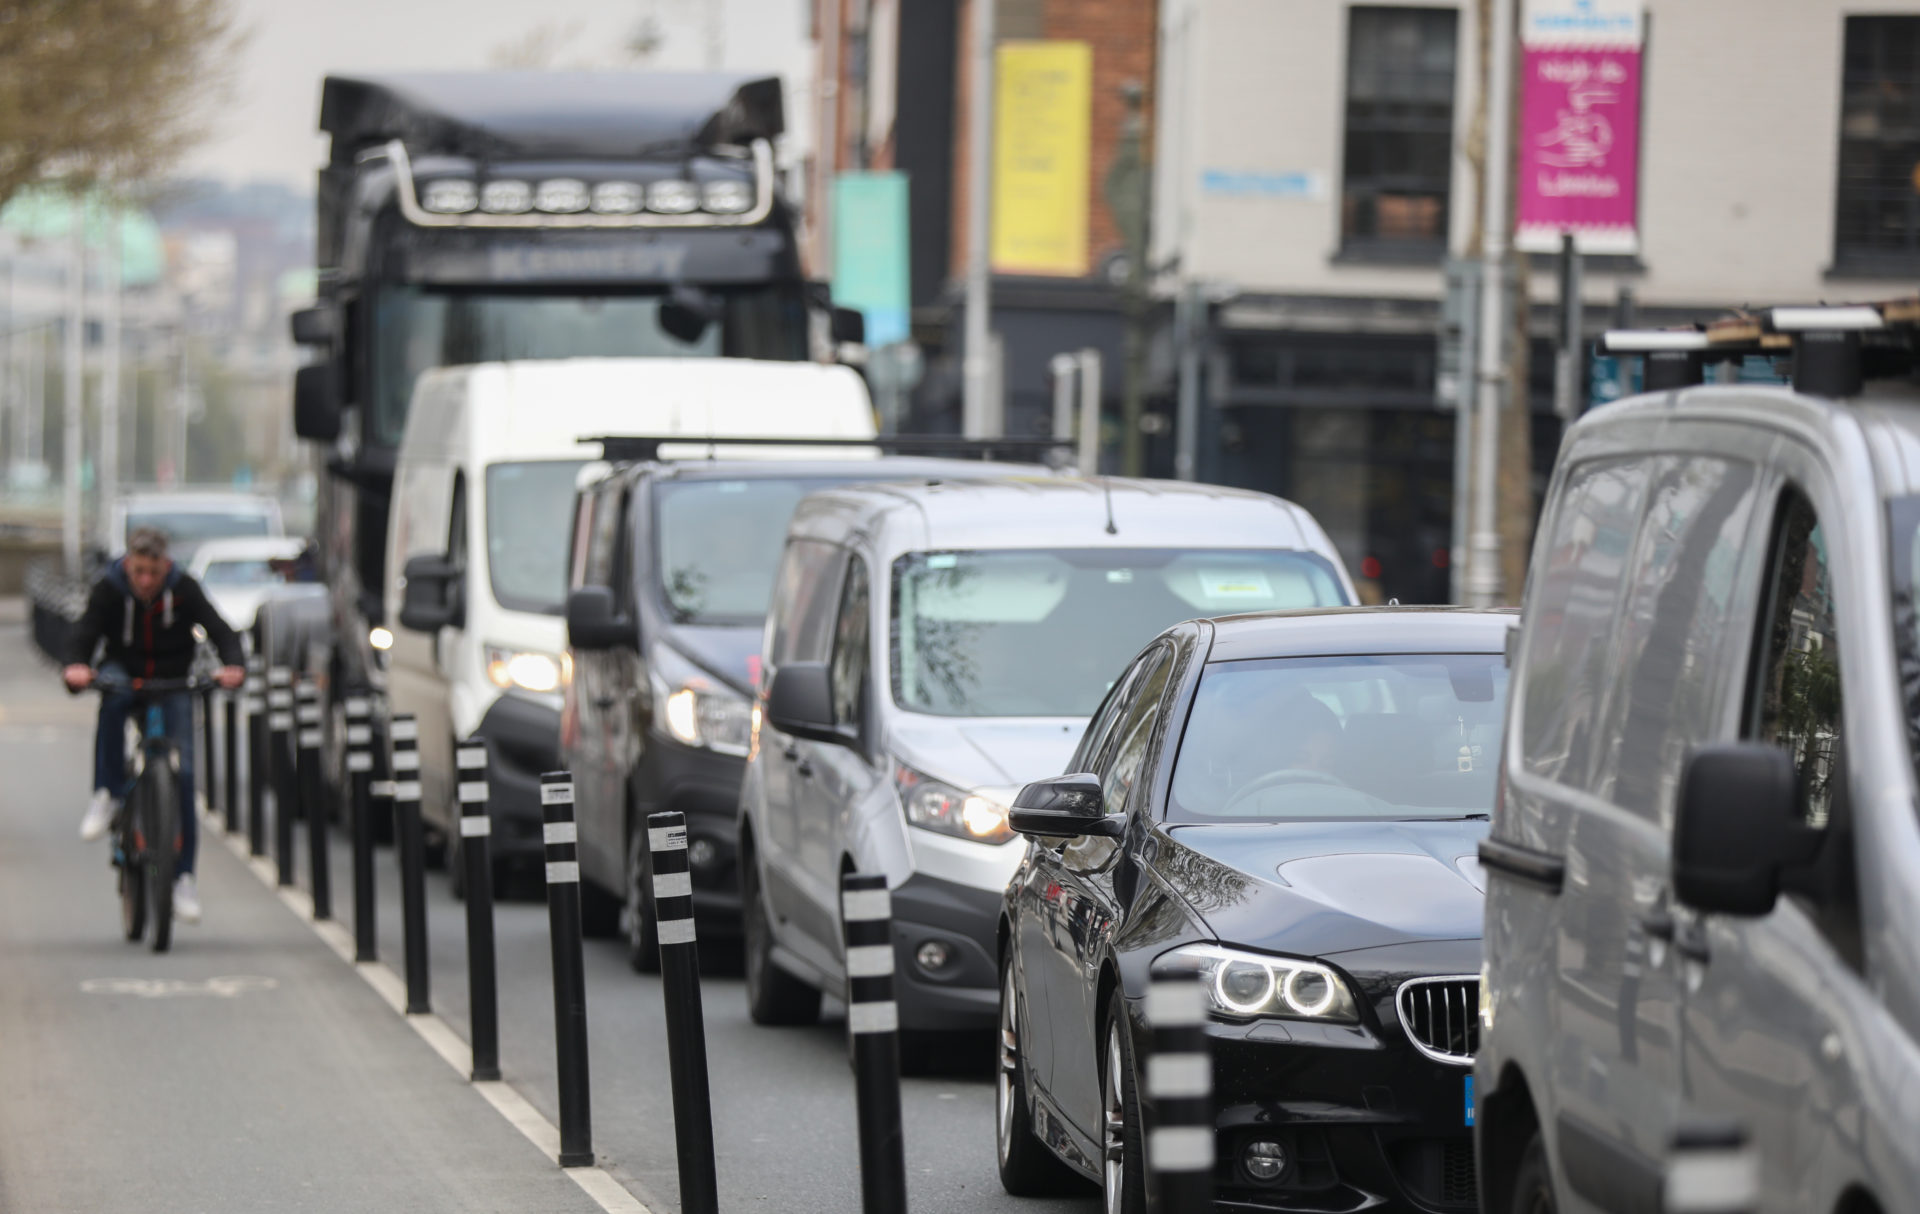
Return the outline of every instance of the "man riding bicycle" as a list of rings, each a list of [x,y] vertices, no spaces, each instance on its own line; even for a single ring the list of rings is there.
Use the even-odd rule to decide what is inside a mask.
[[[113,672],[123,679],[179,679],[189,675],[197,650],[194,625],[201,627],[223,663],[216,679],[224,688],[236,688],[244,681],[243,653],[239,639],[208,600],[200,584],[170,561],[166,536],[155,528],[140,528],[129,537],[128,550],[92,587],[85,611],[71,632],[63,680],[76,692],[91,686],[96,676],[91,664],[97,644],[105,642],[101,672]],[[110,691],[102,695],[95,738],[94,794],[80,827],[81,838],[90,842],[105,836],[128,784],[125,769],[125,726],[133,701],[127,693]],[[168,694],[162,701],[165,733],[178,742],[181,840],[173,905],[176,917],[189,924],[199,921],[201,910],[193,875],[197,836],[193,805],[192,701],[189,693]]]

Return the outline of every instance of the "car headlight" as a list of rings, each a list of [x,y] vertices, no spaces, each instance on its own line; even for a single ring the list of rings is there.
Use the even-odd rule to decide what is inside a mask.
[[[485,648],[486,671],[490,681],[502,689],[517,689],[540,694],[557,693],[563,685],[563,669],[560,657],[540,652],[520,650],[488,644]]]
[[[1013,834],[1008,822],[1008,808],[988,797],[956,788],[897,762],[894,774],[896,787],[910,825],[969,840],[995,844],[1006,842]]]
[[[1218,1016],[1236,1019],[1274,1017],[1344,1023],[1358,1022],[1357,1006],[1345,982],[1328,966],[1312,961],[1240,951],[1211,944],[1194,944],[1175,949],[1153,963],[1155,973],[1185,971],[1200,974],[1210,1012]]]
[[[748,755],[752,731],[752,707],[746,698],[674,656],[659,656],[650,675],[655,720],[676,742],[738,757]]]

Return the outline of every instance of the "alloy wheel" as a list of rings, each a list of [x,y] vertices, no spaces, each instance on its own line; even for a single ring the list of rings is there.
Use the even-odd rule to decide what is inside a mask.
[[[1103,1208],[1106,1214],[1121,1214],[1124,1194],[1125,1145],[1125,1111],[1122,1090],[1122,1071],[1123,1063],[1118,1025],[1109,1025],[1107,1038],[1106,1063],[1103,1081]]]
[[[1005,965],[1000,1017],[1000,1037],[996,1092],[996,1115],[997,1145],[1000,1161],[1004,1165],[1009,1157],[1016,1095],[1014,1086],[1019,1064],[1014,978],[1012,964]]]

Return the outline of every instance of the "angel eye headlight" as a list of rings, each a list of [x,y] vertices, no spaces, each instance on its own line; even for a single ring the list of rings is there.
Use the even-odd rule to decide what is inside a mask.
[[[1157,960],[1153,967],[1155,973],[1185,971],[1199,974],[1211,1013],[1229,1019],[1269,1017],[1351,1023],[1358,1021],[1357,1004],[1345,981],[1329,966],[1310,960],[1254,953],[1211,944],[1194,944],[1175,949]]]

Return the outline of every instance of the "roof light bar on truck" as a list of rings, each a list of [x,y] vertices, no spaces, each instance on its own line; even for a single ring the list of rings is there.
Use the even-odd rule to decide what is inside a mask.
[[[610,435],[581,439],[582,445],[599,444],[606,461],[660,461],[662,447],[702,449],[707,454],[693,458],[715,460],[718,448],[749,447],[806,448],[824,449],[873,448],[885,454],[982,459],[1013,458],[1043,460],[1050,451],[1070,450],[1076,445],[1072,439],[1041,437],[968,438],[946,435],[885,435],[872,438],[732,436],[682,436]]]

